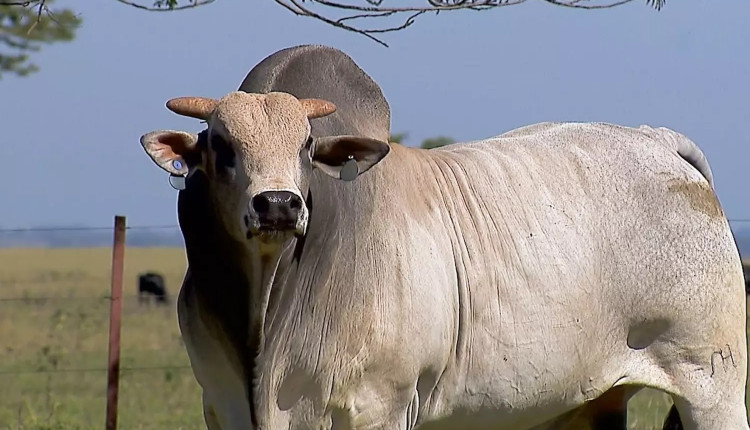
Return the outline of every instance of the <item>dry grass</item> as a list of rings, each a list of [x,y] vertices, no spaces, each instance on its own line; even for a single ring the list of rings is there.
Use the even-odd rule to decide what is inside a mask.
[[[17,301],[0,301],[0,429],[78,429],[101,428],[105,421],[107,346],[111,249],[0,249],[0,299],[21,298]],[[203,429],[199,388],[195,382],[179,335],[174,302],[186,266],[182,249],[128,248],[126,255],[122,337],[122,368],[158,367],[158,369],[122,371],[119,407],[119,429]],[[161,308],[139,306],[136,297],[136,275],[143,270],[158,270],[164,274],[171,297],[169,305]],[[60,372],[65,369],[95,369],[99,370]],[[15,373],[41,371],[48,373]]]
[[[106,375],[109,293],[111,249],[106,248],[89,249],[0,249],[0,299],[20,298],[12,301],[0,301],[0,429],[29,429],[36,430],[101,428],[105,420]],[[126,252],[124,313],[122,332],[122,368],[155,368],[123,371],[119,405],[119,429],[204,429],[199,388],[193,378],[179,333],[174,302],[186,266],[182,249],[128,248]],[[665,394],[647,390],[638,394],[630,403],[629,429],[659,429],[671,402]],[[161,308],[139,306],[135,297],[137,273],[147,270],[157,270],[164,274],[171,297],[169,305]],[[96,370],[63,372],[67,369],[92,369]]]

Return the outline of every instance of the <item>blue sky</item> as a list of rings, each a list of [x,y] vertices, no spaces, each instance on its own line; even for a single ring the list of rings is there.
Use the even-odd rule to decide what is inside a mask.
[[[392,108],[392,132],[409,132],[408,144],[418,144],[422,139],[442,134],[466,141],[496,135],[516,127],[542,121],[603,121],[629,125],[667,126],[686,134],[703,148],[714,170],[718,195],[730,218],[750,218],[750,201],[746,198],[750,155],[750,58],[747,44],[750,39],[750,0],[699,0],[669,1],[660,13],[638,1],[611,10],[583,11],[552,6],[539,1],[485,12],[470,11],[423,16],[410,29],[384,37],[391,47],[387,49],[365,38],[310,19],[296,17],[270,0],[237,1],[217,0],[214,4],[189,11],[170,13],[146,13],[113,1],[77,2],[58,0],[55,5],[75,5],[85,21],[75,42],[49,46],[33,58],[42,70],[26,79],[7,76],[0,81],[0,116],[3,122],[0,179],[0,226],[7,228],[43,225],[110,225],[114,213],[127,215],[129,225],[176,224],[176,192],[168,184],[166,175],[148,159],[137,141],[143,133],[157,129],[201,130],[200,122],[174,115],[163,106],[169,98],[187,95],[218,97],[236,89],[248,71],[269,54],[286,47],[318,42],[344,50],[381,85]]]

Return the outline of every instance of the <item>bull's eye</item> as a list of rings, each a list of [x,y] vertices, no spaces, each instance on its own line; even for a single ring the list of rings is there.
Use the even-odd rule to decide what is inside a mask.
[[[217,170],[226,169],[235,167],[235,154],[233,149],[219,134],[214,134],[211,138],[211,146],[215,154],[215,162]]]

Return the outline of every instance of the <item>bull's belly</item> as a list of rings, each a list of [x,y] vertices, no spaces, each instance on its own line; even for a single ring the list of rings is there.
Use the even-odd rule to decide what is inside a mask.
[[[550,427],[551,421],[568,413],[585,404],[585,396],[572,387],[571,389],[553,393],[540,391],[540,395],[534,395],[524,398],[516,396],[513,402],[499,399],[501,404],[494,404],[490,398],[499,396],[494,396],[490,393],[474,394],[474,398],[467,398],[460,402],[458,407],[447,417],[427,417],[418,430],[436,430],[461,428],[468,430],[545,430]],[[476,396],[484,397],[484,399],[477,398]]]
[[[559,421],[555,419],[569,413],[572,409],[556,408],[547,408],[543,410],[536,410],[533,416],[531,410],[525,410],[510,417],[507,411],[487,410],[472,412],[459,412],[446,418],[439,418],[421,423],[415,430],[451,430],[455,429],[476,430],[548,430],[561,428],[566,428],[567,421]],[[547,419],[540,420],[543,416]],[[572,420],[574,414],[570,414]]]
[[[579,324],[564,324],[550,317],[540,322],[536,330],[516,331],[506,330],[504,335],[474,334],[472,346],[458,362],[456,369],[446,375],[436,400],[433,416],[425,419],[438,418],[433,424],[425,425],[424,429],[461,428],[469,430],[499,429],[540,430],[546,428],[543,424],[572,410],[600,396],[614,386],[627,381],[628,371],[639,360],[626,346],[627,330],[619,330],[615,319],[590,331],[582,331]],[[448,418],[440,419],[441,412],[449,414]]]
[[[426,417],[419,430],[437,430],[459,428],[470,430],[510,429],[517,430],[542,430],[547,428],[550,421],[575,409],[594,399],[616,384],[618,378],[611,375],[586,378],[573,378],[561,374],[558,378],[538,379],[535,384],[528,384],[522,389],[515,386],[513,382],[507,381],[492,387],[482,384],[481,389],[466,387],[465,392],[453,400],[450,413],[443,416],[439,414]]]

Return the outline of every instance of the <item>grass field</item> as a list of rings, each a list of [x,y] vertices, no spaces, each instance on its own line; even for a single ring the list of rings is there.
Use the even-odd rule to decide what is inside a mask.
[[[50,430],[103,428],[105,420],[106,373],[111,249],[107,248],[82,249],[0,249],[0,429]],[[186,267],[183,249],[128,248],[126,252],[125,277],[125,299],[123,309],[121,377],[119,407],[119,429],[204,429],[199,388],[192,375],[177,324],[175,300]],[[629,429],[659,429],[671,402],[664,394],[653,391],[643,391],[630,401]],[[171,297],[167,307],[139,306],[136,297],[136,280],[138,272],[155,269],[164,274]]]

